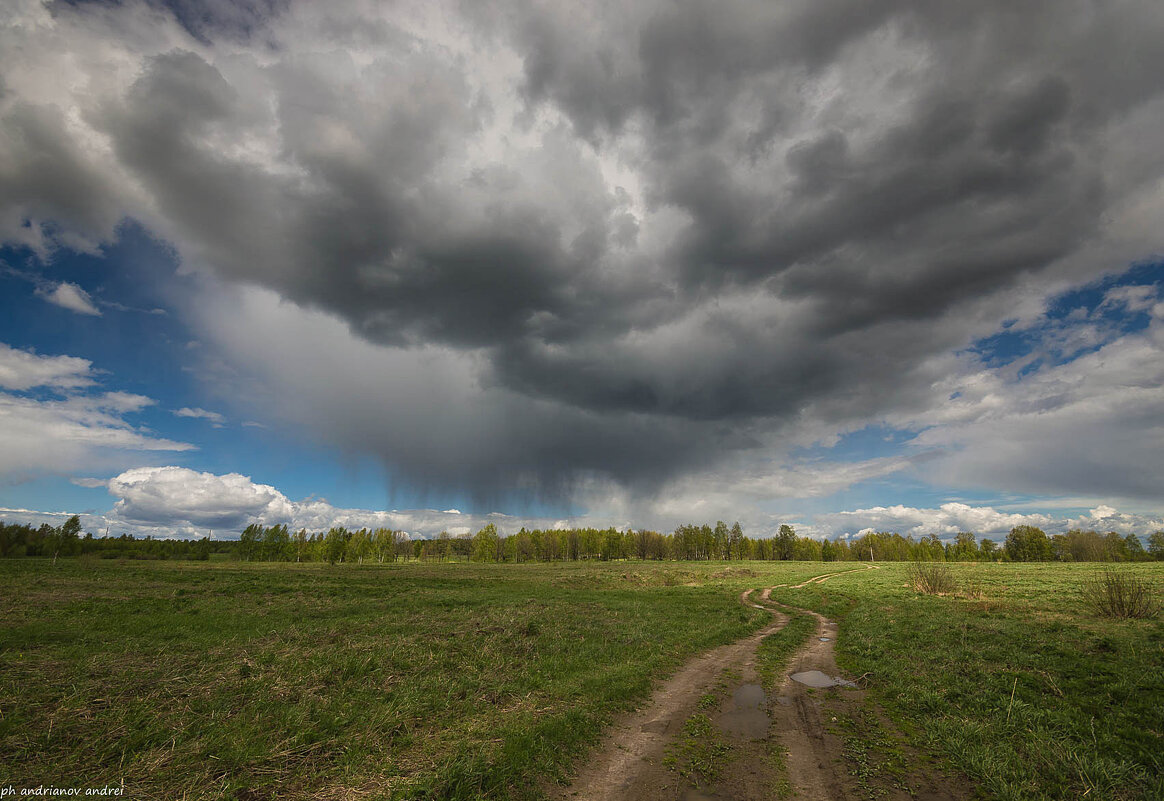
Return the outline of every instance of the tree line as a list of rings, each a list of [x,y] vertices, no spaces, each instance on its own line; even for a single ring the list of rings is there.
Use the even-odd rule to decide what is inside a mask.
[[[594,560],[699,560],[896,561],[1099,561],[1110,562],[1164,560],[1164,530],[1150,535],[1146,548],[1137,535],[1075,530],[1049,536],[1036,526],[1016,526],[1000,544],[964,531],[945,542],[934,533],[917,539],[892,532],[866,532],[862,536],[824,540],[797,535],[792,526],[784,525],[771,537],[747,537],[739,523],[683,524],[669,534],[655,531],[584,528],[520,530],[507,536],[490,523],[472,535],[443,533],[432,539],[413,538],[401,530],[333,527],[325,532],[290,531],[287,525],[263,526],[257,523],[247,526],[236,540],[135,538],[125,533],[117,537],[82,535],[79,517],[74,516],[58,527],[0,523],[0,557],[64,557],[92,554],[102,558],[207,560],[214,554],[243,561],[348,563],[451,560],[504,563]]]
[[[81,533],[81,524],[78,516],[73,516],[60,526],[54,527],[45,522],[37,528],[27,524],[11,524],[0,522],[0,557],[68,557],[92,554],[100,558],[116,559],[120,558],[158,560],[172,559],[207,560],[214,553],[231,554],[236,546],[236,542],[206,538],[194,539],[136,538],[128,534],[95,537],[90,533]]]

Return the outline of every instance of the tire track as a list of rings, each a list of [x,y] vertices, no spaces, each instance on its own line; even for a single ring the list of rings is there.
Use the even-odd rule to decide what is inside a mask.
[[[573,801],[758,801],[771,798],[777,777],[772,760],[773,745],[782,753],[787,780],[797,801],[854,801],[871,797],[869,784],[860,784],[846,758],[846,743],[836,731],[838,718],[876,711],[862,689],[819,690],[790,679],[793,674],[817,670],[832,678],[840,674],[835,661],[836,623],[818,613],[771,600],[771,591],[785,585],[763,589],[755,600],[751,589],[738,596],[741,604],[769,612],[774,620],[757,632],[692,659],[658,687],[644,707],[619,718],[570,786],[551,795],[559,799]],[[732,745],[735,754],[712,787],[695,787],[662,763],[668,746],[682,736],[685,721],[697,711],[701,697],[722,688],[721,677],[730,668],[742,682],[758,682],[755,666],[757,648],[764,637],[781,630],[795,613],[811,615],[817,622],[815,634],[795,653],[783,670],[784,679],[766,703],[771,722],[766,737],[758,740],[734,739]],[[914,770],[876,787],[876,797],[898,801],[965,801],[972,794],[966,782],[956,783],[939,774]],[[816,576],[793,588],[816,584],[863,568]]]
[[[741,604],[768,611],[773,617],[772,622],[758,631],[732,643],[714,649],[688,662],[656,689],[644,707],[619,719],[597,751],[590,756],[573,783],[557,797],[564,799],[581,799],[585,801],[668,801],[672,799],[695,798],[686,781],[663,765],[665,749],[682,731],[684,722],[696,711],[700,699],[715,688],[725,670],[734,669],[744,676],[755,675],[755,655],[761,639],[783,628],[789,618],[785,614],[751,600],[752,589],[739,596]]]

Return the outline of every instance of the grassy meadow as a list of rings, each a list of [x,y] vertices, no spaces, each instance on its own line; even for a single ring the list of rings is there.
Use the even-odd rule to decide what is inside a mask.
[[[768,615],[737,603],[738,569],[719,565],[417,565],[382,566],[143,562],[0,560],[0,781],[16,786],[125,784],[128,798],[292,798],[384,796],[407,798],[533,798],[595,740],[603,723],[648,693],[652,680],[697,653],[752,632]],[[790,566],[790,573],[810,574],[813,566]]]
[[[870,690],[914,740],[969,777],[984,797],[1020,801],[1044,799],[1164,799],[1164,619],[1115,620],[1098,616],[1084,603],[1081,586],[1112,565],[1032,563],[949,565],[958,590],[942,596],[923,595],[908,587],[908,565],[896,563],[800,588],[773,590],[775,600],[821,611],[839,621],[838,663],[856,676],[865,675]],[[1114,568],[1153,583],[1157,597],[1164,595],[1164,563],[1142,563]]]
[[[603,724],[647,695],[652,683],[700,651],[738,638],[764,624],[767,614],[737,603],[739,590],[797,581],[856,565],[789,562],[337,565],[25,560],[0,560],[0,782],[18,787],[123,785],[128,798],[537,798],[598,740]],[[1079,587],[1100,565],[951,565],[963,591],[943,597],[921,595],[906,586],[906,564],[889,564],[796,589],[776,589],[774,600],[822,611],[840,621],[839,660],[867,684],[910,738],[973,780],[986,798],[1164,798],[1164,621],[1098,619],[1083,606]],[[1124,567],[1164,587],[1164,563]],[[762,648],[785,652],[796,643],[778,635]]]

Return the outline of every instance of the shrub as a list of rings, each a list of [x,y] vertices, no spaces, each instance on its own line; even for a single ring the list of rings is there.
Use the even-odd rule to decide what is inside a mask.
[[[1103,616],[1117,618],[1152,618],[1160,612],[1159,595],[1151,583],[1128,572],[1107,570],[1100,575],[1085,583],[1082,590],[1085,603],[1094,611]]]
[[[937,562],[915,562],[910,564],[907,570],[907,575],[910,586],[917,591],[927,594],[942,594],[955,592],[957,586],[949,567],[943,563]]]

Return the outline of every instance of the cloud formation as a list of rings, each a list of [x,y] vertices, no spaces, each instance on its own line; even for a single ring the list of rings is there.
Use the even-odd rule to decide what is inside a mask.
[[[185,269],[218,277],[205,299],[279,308],[298,321],[272,334],[245,318],[216,338],[227,346],[257,340],[230,359],[303,396],[280,401],[282,412],[335,444],[377,454],[400,480],[489,494],[516,489],[568,496],[597,475],[645,496],[675,482],[892,419],[908,427],[951,410],[938,389],[965,378],[966,360],[952,356],[1008,319],[1036,316],[1047,293],[1159,252],[1164,158],[1156,140],[1164,119],[1164,20],[1153,0],[1095,6],[871,3],[805,2],[596,4],[585,13],[555,4],[383,6],[348,3],[225,6],[206,16],[136,4],[15,4],[0,23],[0,237],[47,257],[60,246],[93,252],[130,216],[175,246]],[[980,426],[950,421],[919,444],[961,454],[947,473],[983,483],[995,480],[973,448],[1022,443],[1030,415]],[[1155,460],[1144,448],[1106,480],[1105,490],[1138,497]],[[1075,416],[1102,432],[1116,412],[1156,413],[1152,399]],[[1074,481],[1053,468],[1042,472],[1040,491],[1074,491]],[[1028,444],[1039,449],[1061,432],[1047,415]],[[294,331],[330,327],[315,344]]]
[[[947,541],[960,532],[971,532],[982,538],[992,538],[996,543],[1002,541],[1013,527],[1025,525],[1040,527],[1049,534],[1063,533],[1072,529],[1111,531],[1145,537],[1158,530],[1164,530],[1164,516],[1122,512],[1108,506],[1095,507],[1087,514],[1076,517],[1065,517],[1046,514],[1029,514],[1001,511],[989,506],[975,506],[954,502],[941,505],[937,508],[914,508],[900,505],[859,509],[818,515],[803,531],[817,537],[858,536],[868,532],[894,532],[917,538],[933,534]]]
[[[434,538],[444,530],[455,536],[470,535],[490,522],[504,534],[514,534],[521,528],[616,527],[622,529],[637,527],[619,516],[606,514],[557,517],[465,513],[455,509],[370,510],[336,507],[321,499],[290,500],[277,489],[235,473],[220,475],[173,466],[130,469],[106,481],[80,480],[84,486],[105,486],[117,500],[110,513],[82,515],[85,530],[160,537],[204,537],[212,532],[216,538],[235,539],[248,524],[286,525],[292,530],[319,532],[339,526],[350,529],[387,527],[417,538]],[[963,530],[1000,542],[1013,526],[1034,525],[1052,534],[1078,529],[1132,533],[1144,537],[1164,527],[1164,516],[1124,512],[1103,504],[1078,517],[1018,513],[954,502],[936,508],[874,507],[820,514],[804,519],[775,516],[760,521],[744,521],[745,532],[752,537],[771,537],[782,523],[792,523],[800,535],[819,538],[856,537],[872,531],[890,531],[917,538],[933,534],[947,541]],[[38,512],[22,509],[0,509],[0,520],[35,524],[65,517],[70,513]],[[660,530],[669,531],[679,523],[713,521],[715,509],[686,509]],[[655,510],[660,520],[677,510],[661,507]]]
[[[1050,529],[1056,529],[1056,519],[1046,514],[1024,514],[1000,512],[991,507],[975,507],[962,503],[946,503],[935,509],[915,508],[898,505],[890,507],[875,507],[820,515],[815,522],[814,531],[827,535],[848,534],[862,534],[869,531],[887,531],[917,538],[931,534],[948,538],[959,532],[967,531],[986,537],[1004,535],[1017,525],[1029,525]]]
[[[88,293],[76,284],[69,282],[61,282],[53,286],[38,292],[46,301],[79,314],[94,316],[101,316],[101,312],[94,304]]]
[[[176,417],[207,420],[216,427],[221,427],[226,420],[222,414],[200,408],[183,407],[173,411],[173,413]]]
[[[131,523],[235,529],[240,529],[255,520],[269,524],[290,522],[293,509],[285,497],[271,486],[253,483],[249,478],[238,474],[216,475],[170,466],[130,469],[111,479],[108,484],[109,492],[119,499],[113,507],[113,516]]]
[[[37,387],[47,387],[59,390],[71,390],[93,384],[91,361],[68,356],[43,356],[0,343],[0,387],[10,390],[22,391]]]
[[[172,466],[130,469],[103,483],[117,500],[104,524],[138,533],[147,532],[164,536],[205,536],[210,529],[225,538],[234,538],[251,522],[269,526],[284,524],[295,530],[324,531],[336,525],[352,529],[385,527],[430,539],[445,530],[454,535],[470,534],[490,522],[511,533],[523,526],[548,528],[565,526],[570,521],[552,518],[512,517],[503,514],[473,515],[450,509],[375,510],[338,508],[319,498],[293,502],[272,486],[253,482],[249,477],[234,473],[221,475]]]
[[[23,480],[32,475],[47,473],[67,474],[124,465],[127,459],[140,459],[143,453],[188,451],[193,445],[155,436],[152,432],[134,425],[125,418],[155,403],[152,399],[138,394],[115,391],[88,393],[84,391],[95,384],[91,363],[87,360],[68,356],[43,356],[10,347],[0,342],[0,387],[10,391],[0,391],[0,440],[3,444],[3,458],[0,462],[0,480]],[[47,391],[51,396],[21,394],[32,390]]]
[[[926,466],[935,480],[950,486],[977,486],[1038,495],[1074,495],[1156,501],[1159,495],[1154,478],[1164,467],[1164,348],[1164,304],[1156,300],[1159,287],[1122,287],[1118,293],[1136,298],[1146,316],[1145,328],[1129,333],[1113,330],[1098,318],[1089,323],[1077,313],[1069,323],[1046,323],[1036,337],[1037,348],[1005,365],[990,369],[976,359],[966,359],[966,372],[943,383],[941,390],[955,396],[919,414],[891,417],[900,426],[921,432],[913,444],[941,455]],[[1109,292],[1099,309],[1113,297]]]

